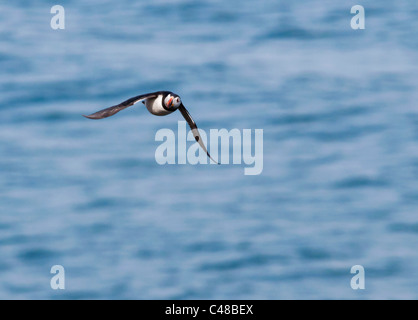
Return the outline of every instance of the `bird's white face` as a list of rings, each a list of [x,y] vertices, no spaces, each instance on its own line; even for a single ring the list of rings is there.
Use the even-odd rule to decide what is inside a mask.
[[[168,95],[165,99],[164,101],[167,108],[173,108],[177,109],[181,104],[181,100],[179,96]]]

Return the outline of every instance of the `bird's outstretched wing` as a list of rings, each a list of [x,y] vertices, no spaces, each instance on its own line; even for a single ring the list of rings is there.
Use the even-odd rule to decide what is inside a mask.
[[[211,157],[204,144],[201,138],[196,124],[187,110],[182,103],[179,108],[179,110],[189,125],[195,138],[195,139],[206,153],[209,158],[215,163],[220,164]]]
[[[154,92],[156,93],[150,93],[137,96],[129,99],[119,104],[105,109],[97,112],[88,116],[83,116],[89,119],[97,120],[106,118],[112,116],[121,111],[137,103],[142,100],[144,100],[150,98],[154,98],[158,96],[159,92]]]

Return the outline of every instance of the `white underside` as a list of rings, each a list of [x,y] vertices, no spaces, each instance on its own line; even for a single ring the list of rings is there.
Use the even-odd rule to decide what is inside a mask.
[[[162,103],[162,95],[161,95],[156,98],[152,98],[148,99],[145,100],[145,104],[149,112],[154,115],[159,116],[163,116],[173,113],[164,109]]]

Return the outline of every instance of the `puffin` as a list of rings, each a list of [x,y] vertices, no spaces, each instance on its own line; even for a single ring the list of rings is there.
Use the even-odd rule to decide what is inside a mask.
[[[157,92],[149,93],[136,96],[121,103],[102,110],[87,116],[83,115],[86,118],[94,120],[98,120],[110,117],[125,109],[134,105],[142,101],[150,113],[157,116],[165,116],[179,110],[182,115],[187,122],[191,129],[195,139],[210,159],[215,163],[219,165],[220,164],[211,157],[204,144],[199,133],[198,128],[195,122],[188,111],[183,104],[179,95],[169,91],[159,91]]]

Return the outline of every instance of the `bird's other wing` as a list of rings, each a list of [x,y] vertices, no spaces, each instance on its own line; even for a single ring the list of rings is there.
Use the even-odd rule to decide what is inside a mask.
[[[97,120],[106,118],[112,116],[121,111],[139,102],[139,101],[151,98],[154,98],[158,96],[159,92],[154,92],[156,93],[150,93],[137,96],[129,99],[119,104],[105,109],[92,114],[88,116],[83,116],[89,119]]]
[[[180,111],[183,116],[189,125],[195,138],[195,139],[206,153],[209,158],[215,163],[220,164],[211,157],[204,144],[201,138],[196,124],[187,110],[182,103],[179,108]]]

